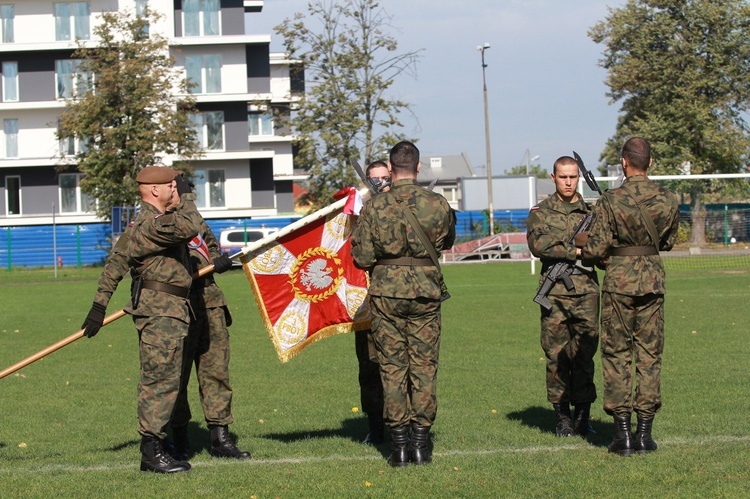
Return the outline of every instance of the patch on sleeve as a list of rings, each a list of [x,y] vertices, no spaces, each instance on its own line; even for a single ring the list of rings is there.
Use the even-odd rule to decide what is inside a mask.
[[[158,219],[164,215],[163,213],[159,213],[161,214],[157,214],[154,218],[155,220]]]
[[[539,208],[538,204],[537,206],[532,207],[530,210],[530,212],[537,211]]]

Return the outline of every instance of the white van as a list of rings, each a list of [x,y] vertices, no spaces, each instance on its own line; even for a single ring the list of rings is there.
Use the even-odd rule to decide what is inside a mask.
[[[269,235],[279,230],[277,228],[255,227],[241,228],[231,227],[226,229],[221,230],[219,240],[219,249],[222,254],[227,254],[230,256],[236,253],[246,245],[264,238]],[[239,259],[235,259],[234,263],[239,265]]]

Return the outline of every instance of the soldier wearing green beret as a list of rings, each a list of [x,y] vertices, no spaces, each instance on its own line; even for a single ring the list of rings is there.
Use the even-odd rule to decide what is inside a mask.
[[[422,464],[430,461],[429,434],[437,413],[436,387],[441,327],[442,274],[432,261],[428,250],[421,242],[416,230],[408,220],[406,210],[410,210],[434,250],[438,252],[451,247],[455,237],[455,215],[444,197],[421,187],[416,180],[419,169],[419,151],[412,142],[402,141],[390,150],[389,163],[393,181],[390,190],[374,197],[364,206],[352,235],[352,254],[357,266],[371,272],[371,283],[369,289],[373,337],[377,349],[385,402],[385,422],[390,430],[392,443],[390,461],[391,466],[406,466],[410,462]]]

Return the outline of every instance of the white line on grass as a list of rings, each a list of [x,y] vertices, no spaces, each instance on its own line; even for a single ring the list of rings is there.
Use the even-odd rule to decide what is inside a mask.
[[[240,461],[228,459],[213,459],[191,463],[194,468],[203,468],[232,465],[268,465],[318,463],[346,461],[386,461],[381,455],[356,456],[348,455],[333,455],[324,457],[316,456],[293,458],[269,459],[253,459],[249,461]],[[593,452],[601,452],[606,449],[589,445],[585,441],[572,445],[512,447],[478,450],[451,450],[434,452],[434,456],[438,457],[461,456],[478,456],[520,453],[554,452],[576,450],[589,450]],[[32,473],[62,471],[71,472],[112,471],[138,469],[139,463],[86,466],[57,465],[53,464],[36,467],[5,469],[0,469],[0,473]],[[677,446],[710,443],[725,443],[750,442],[750,435],[745,436],[711,436],[691,438],[667,438],[657,440],[663,446],[673,445]]]

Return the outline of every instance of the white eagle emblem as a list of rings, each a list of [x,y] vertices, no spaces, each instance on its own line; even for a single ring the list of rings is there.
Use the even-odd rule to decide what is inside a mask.
[[[332,283],[333,279],[330,275],[332,271],[332,267],[326,267],[327,263],[326,259],[322,258],[312,260],[300,273],[301,275],[300,282],[310,293],[312,286],[319,290],[329,287]]]

